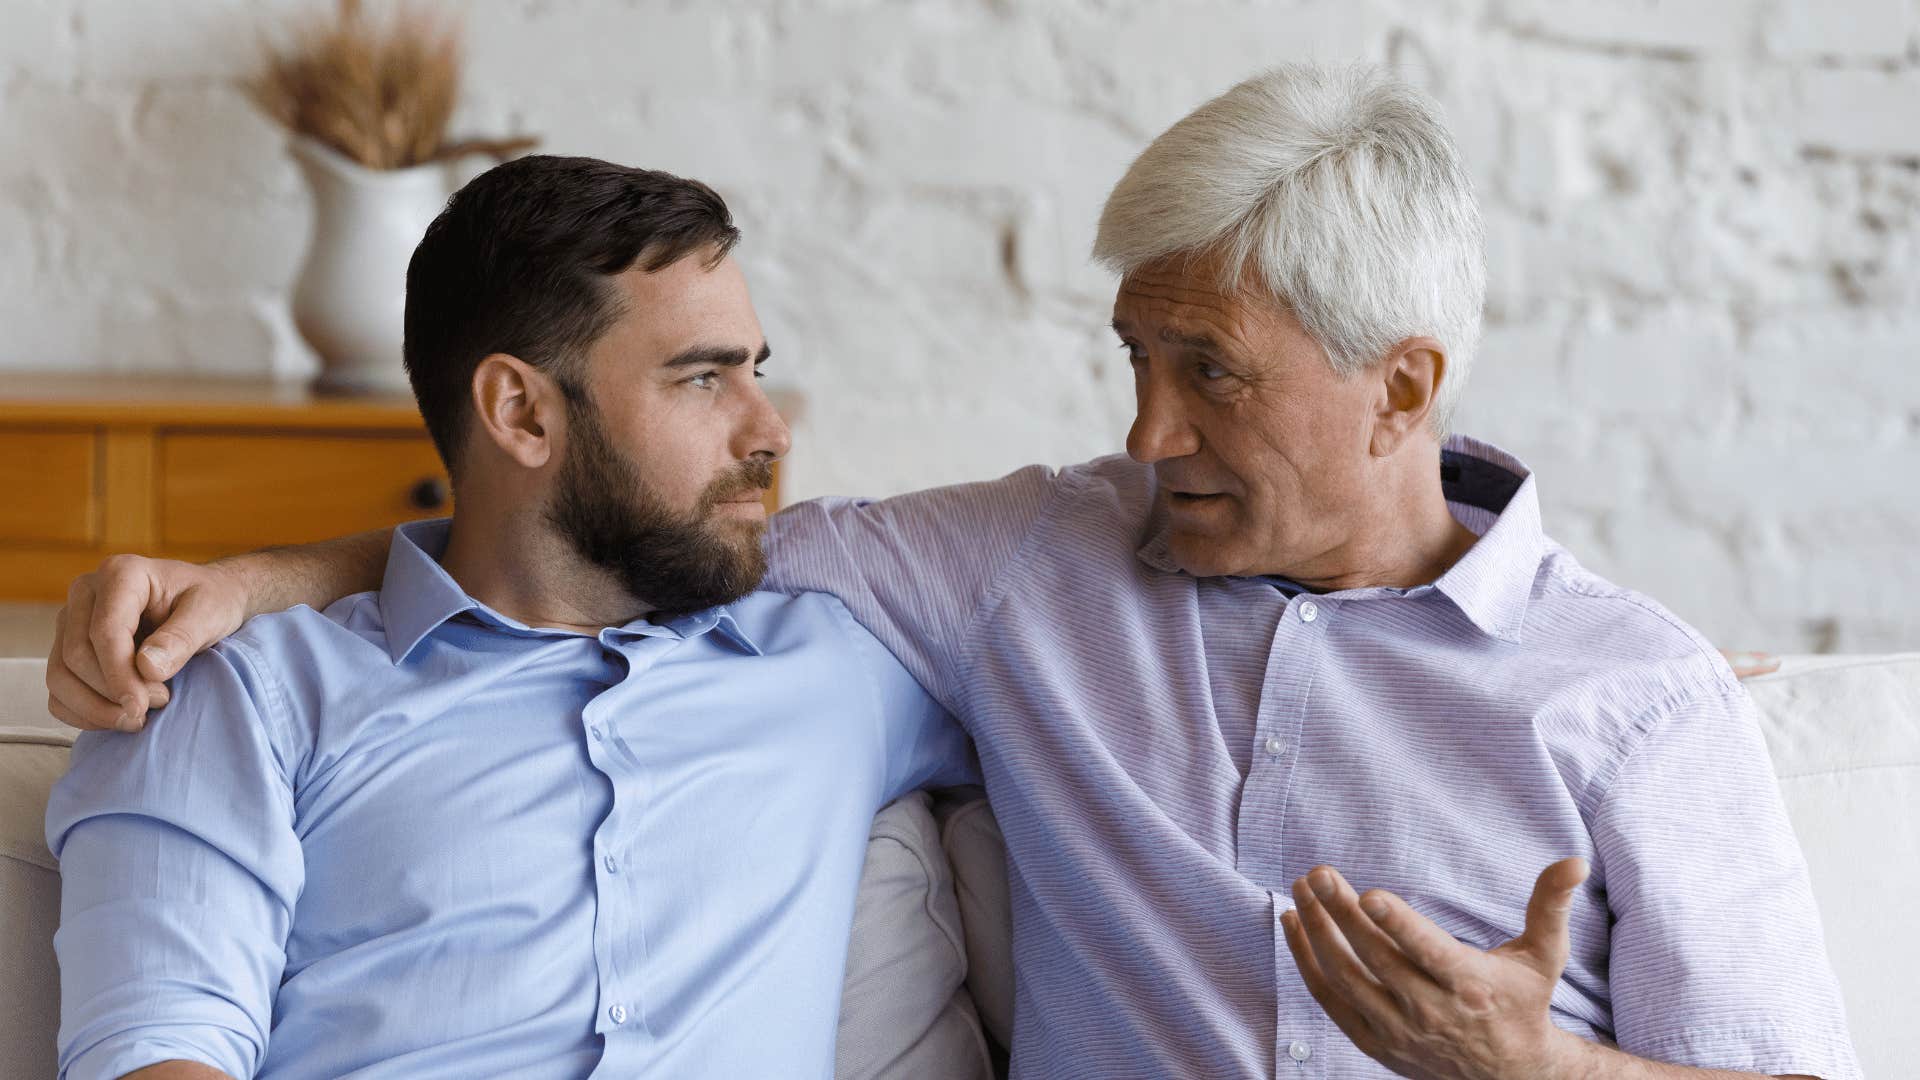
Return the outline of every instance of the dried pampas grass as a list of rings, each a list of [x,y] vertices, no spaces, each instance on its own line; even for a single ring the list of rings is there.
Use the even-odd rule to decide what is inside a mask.
[[[340,0],[337,18],[315,17],[297,29],[289,47],[265,46],[265,68],[244,86],[260,109],[291,132],[313,138],[368,169],[393,170],[480,152],[504,159],[532,147],[537,141],[530,138],[448,140],[447,127],[457,101],[462,61],[458,28],[452,19],[412,6],[399,6],[385,26],[368,17],[358,0]]]

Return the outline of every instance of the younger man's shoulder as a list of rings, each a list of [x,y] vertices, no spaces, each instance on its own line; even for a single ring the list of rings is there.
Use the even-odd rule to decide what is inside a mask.
[[[316,650],[356,653],[373,648],[386,649],[385,629],[377,590],[348,595],[319,610],[304,604],[252,617],[216,648],[237,646],[268,662],[312,658]]]

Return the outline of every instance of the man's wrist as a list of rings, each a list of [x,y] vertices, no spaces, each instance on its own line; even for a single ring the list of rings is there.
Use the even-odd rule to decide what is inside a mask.
[[[263,604],[264,594],[269,592],[273,580],[273,548],[221,558],[205,565],[206,570],[225,579],[229,588],[236,590],[242,602],[242,620],[276,609]]]
[[[1604,1074],[1600,1058],[1604,1050],[1597,1044],[1551,1024],[1543,1066],[1526,1074],[1541,1080],[1596,1080]]]

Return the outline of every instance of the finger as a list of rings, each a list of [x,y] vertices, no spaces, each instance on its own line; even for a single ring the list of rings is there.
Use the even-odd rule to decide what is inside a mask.
[[[138,730],[128,727],[129,717],[121,705],[101,697],[63,666],[56,667],[49,665],[46,679],[49,695],[49,713],[68,726],[86,730]]]
[[[181,592],[164,621],[146,639],[139,650],[139,665],[144,676],[158,681],[169,679],[193,656],[223,638],[235,628],[219,603],[204,588],[192,587]]]
[[[86,625],[86,636],[103,683],[94,685],[103,695],[123,704],[129,713],[142,711],[148,698],[148,689],[133,663],[133,653],[141,617],[151,598],[151,578],[132,569],[133,563],[111,560],[101,570]],[[87,672],[75,672],[86,679]]]
[[[1405,1006],[1410,1006],[1416,998],[1438,995],[1442,991],[1436,980],[1409,960],[1394,941],[1362,911],[1359,895],[1335,868],[1322,866],[1307,874],[1308,886],[1339,928],[1351,948],[1370,973]]]
[[[1583,858],[1568,858],[1550,865],[1538,877],[1527,908],[1525,929],[1522,935],[1501,950],[1526,960],[1541,974],[1551,979],[1557,979],[1564,969],[1570,950],[1569,920],[1574,893],[1589,876],[1589,864]]]
[[[68,708],[57,698],[50,695],[47,704],[48,713],[55,719],[66,726],[86,730],[98,730],[85,719]]]
[[[1440,986],[1457,992],[1471,975],[1473,960],[1478,953],[1414,910],[1396,894],[1380,889],[1372,889],[1360,898],[1359,905],[1370,921],[1390,939],[1406,959]]]
[[[1293,888],[1297,913],[1307,942],[1312,949],[1320,971],[1331,989],[1375,1024],[1388,1026],[1401,1018],[1401,1006],[1380,984],[1357,956],[1328,911],[1320,902],[1304,877],[1295,881]]]
[[[70,586],[68,603],[57,620],[57,637],[49,663],[50,673],[56,668],[66,671],[88,688],[93,695],[113,702],[123,715],[133,713],[137,702],[130,699],[123,701],[115,694],[101,671],[89,634],[95,598],[91,574],[87,575]],[[91,696],[80,696],[69,702],[78,708],[91,701]]]
[[[1344,1000],[1333,990],[1319,964],[1302,928],[1297,910],[1282,913],[1281,921],[1286,942],[1304,982],[1314,998],[1340,1029],[1364,1051],[1377,1039],[1378,1033],[1373,1024],[1355,1008]]]
[[[1774,672],[1780,668],[1780,660],[1764,652],[1752,652],[1719,650],[1737,676],[1742,679]]]

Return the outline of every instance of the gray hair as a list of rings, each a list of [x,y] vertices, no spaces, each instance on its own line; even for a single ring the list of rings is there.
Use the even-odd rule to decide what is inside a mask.
[[[1382,358],[1398,341],[1428,335],[1442,343],[1449,361],[1432,413],[1434,432],[1445,434],[1478,344],[1485,285],[1482,224],[1471,185],[1434,101],[1375,66],[1328,67],[1286,65],[1246,81],[1195,110],[1149,144],[1114,188],[1102,211],[1093,257],[1122,276],[1164,257],[1221,252],[1227,288],[1236,287],[1249,274],[1321,344],[1335,370],[1350,376]]]

